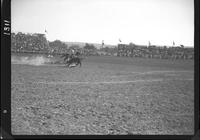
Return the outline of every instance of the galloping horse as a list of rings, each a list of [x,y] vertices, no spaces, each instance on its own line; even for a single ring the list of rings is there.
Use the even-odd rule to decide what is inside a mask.
[[[77,57],[81,54],[78,52],[74,55],[72,55],[67,53],[62,55],[61,58],[65,57],[64,58],[64,62],[66,62],[67,67],[70,67],[80,65],[81,68],[81,62],[82,58]],[[71,65],[74,64],[76,65]]]
[[[74,57],[72,58],[68,61],[66,62],[67,66],[68,67],[72,67],[80,65],[81,68],[81,61],[82,59],[78,57]],[[76,65],[71,65],[74,64]]]

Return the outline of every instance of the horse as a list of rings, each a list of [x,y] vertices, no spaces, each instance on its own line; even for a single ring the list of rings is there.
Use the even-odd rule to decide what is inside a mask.
[[[67,66],[67,67],[71,67],[74,66],[72,67],[80,65],[81,68],[81,61],[82,59],[78,57],[74,57],[70,59],[68,59],[70,60],[66,62]],[[71,65],[74,64],[76,65]]]
[[[66,62],[67,67],[71,67],[74,66],[72,67],[79,65],[80,65],[81,68],[81,64],[82,58],[77,57],[81,54],[79,52],[78,54],[76,53],[75,55],[71,55],[67,53],[65,54],[64,54],[60,57],[63,58],[64,56],[64,62]],[[76,65],[71,65],[74,64]]]

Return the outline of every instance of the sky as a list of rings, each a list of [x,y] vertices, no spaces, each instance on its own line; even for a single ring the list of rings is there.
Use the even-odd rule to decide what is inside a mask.
[[[119,38],[122,42],[121,43],[129,44],[130,42],[142,45],[148,45],[150,40],[151,45],[172,45],[173,40],[176,45],[194,46],[194,0],[11,0],[11,22],[12,32],[37,33],[42,33],[46,34],[47,39],[50,41],[56,40],[56,39],[67,42],[77,42],[102,43],[103,39],[105,44],[116,45],[119,43]],[[47,33],[44,32],[47,30]]]

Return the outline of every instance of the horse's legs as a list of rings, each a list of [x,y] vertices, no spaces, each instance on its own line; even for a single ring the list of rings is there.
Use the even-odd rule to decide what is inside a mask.
[[[66,63],[66,66],[69,68],[70,63]]]
[[[79,62],[80,68],[81,66],[81,62]]]

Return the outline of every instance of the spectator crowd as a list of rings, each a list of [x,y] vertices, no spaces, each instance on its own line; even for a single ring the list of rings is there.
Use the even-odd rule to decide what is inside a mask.
[[[49,50],[48,43],[46,38],[44,34],[26,34],[19,32],[17,34],[13,33],[11,35],[11,51],[14,52],[48,52]]]
[[[61,54],[66,53],[79,52],[86,55],[92,55],[96,54],[94,53],[96,49],[94,45],[86,43],[84,47],[82,48],[81,48],[77,45],[71,45],[69,48],[67,44],[59,40],[56,40],[51,42],[47,41],[45,34],[38,34],[40,33],[31,34],[27,33],[27,34],[20,32],[16,33],[12,33],[11,36],[11,52],[28,53],[36,53],[55,54]]]

